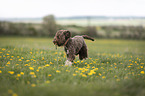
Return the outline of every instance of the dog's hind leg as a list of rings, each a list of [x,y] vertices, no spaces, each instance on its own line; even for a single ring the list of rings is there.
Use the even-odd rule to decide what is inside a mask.
[[[88,58],[87,47],[88,46],[84,45],[79,52],[79,58],[80,60]]]

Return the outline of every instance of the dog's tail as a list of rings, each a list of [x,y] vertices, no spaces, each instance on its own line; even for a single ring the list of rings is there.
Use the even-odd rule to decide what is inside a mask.
[[[87,35],[82,35],[83,38],[86,39],[94,41],[94,38],[91,37]]]

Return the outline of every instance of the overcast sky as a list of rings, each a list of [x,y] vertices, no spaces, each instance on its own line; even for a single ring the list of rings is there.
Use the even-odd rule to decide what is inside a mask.
[[[10,18],[14,18],[31,17],[41,17],[45,16],[49,14],[52,14],[57,17],[76,16],[81,16],[85,15],[98,16],[102,15],[105,16],[145,16],[145,0],[0,0],[0,17]]]

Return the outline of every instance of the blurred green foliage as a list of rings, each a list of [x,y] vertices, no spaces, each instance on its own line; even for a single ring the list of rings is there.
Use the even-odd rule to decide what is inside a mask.
[[[43,22],[41,23],[20,23],[12,22],[0,21],[0,35],[3,36],[26,36],[43,37],[53,37],[57,31],[58,30],[63,30],[61,29],[69,30],[72,34],[72,36],[77,35],[85,34],[93,37],[102,38],[110,38],[127,39],[145,39],[145,27],[141,25],[136,26],[132,26],[114,25],[94,26],[88,26],[70,25],[57,24],[53,15],[48,15],[43,18]]]

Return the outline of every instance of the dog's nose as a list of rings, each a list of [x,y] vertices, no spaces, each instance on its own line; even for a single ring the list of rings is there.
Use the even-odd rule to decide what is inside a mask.
[[[57,41],[55,40],[52,41],[54,42],[52,43],[57,44]]]
[[[56,43],[56,40],[53,40],[53,43]]]

